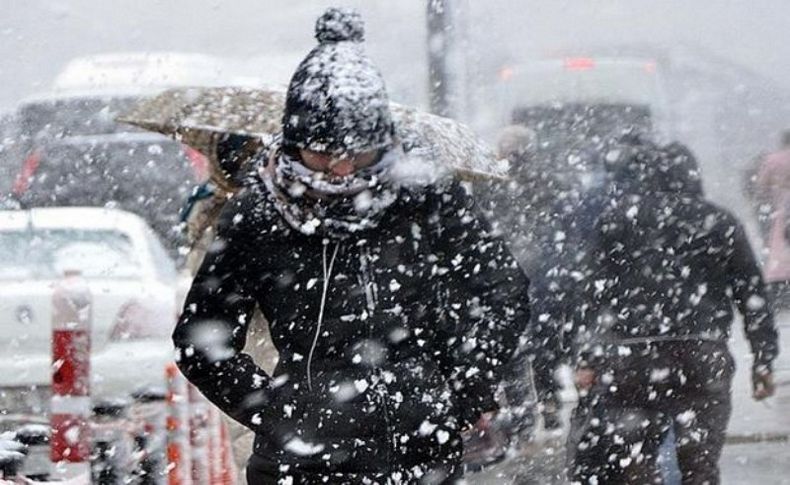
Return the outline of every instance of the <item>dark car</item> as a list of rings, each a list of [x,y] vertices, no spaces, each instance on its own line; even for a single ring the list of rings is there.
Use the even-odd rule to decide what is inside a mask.
[[[175,256],[181,240],[178,215],[193,187],[207,176],[207,163],[204,157],[194,150],[163,136],[116,123],[115,118],[140,100],[139,96],[74,95],[47,98],[23,103],[14,114],[13,126],[5,136],[6,155],[2,158],[3,172],[11,172],[10,194],[23,208],[65,206],[97,206],[123,209],[141,215],[153,228]]]

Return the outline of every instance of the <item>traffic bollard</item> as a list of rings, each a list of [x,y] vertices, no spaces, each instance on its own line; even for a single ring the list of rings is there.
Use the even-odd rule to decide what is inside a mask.
[[[52,299],[52,384],[51,417],[52,434],[50,444],[51,460],[57,463],[55,474],[62,478],[89,473],[90,441],[88,422],[90,411],[90,338],[92,311],[92,299],[89,287],[79,271],[67,270],[63,278],[55,286]]]
[[[132,469],[132,441],[130,425],[126,417],[127,401],[120,399],[99,401],[93,408],[93,418],[91,422],[92,445],[91,466],[91,483],[98,485],[114,485],[128,482]]]
[[[13,433],[4,433],[0,438],[0,478],[7,480],[12,480],[16,478],[25,460],[26,447],[21,443],[13,439]]]
[[[48,481],[51,473],[50,450],[50,441],[51,431],[49,426],[37,424],[30,424],[19,427],[15,432],[16,440],[26,446],[28,451],[27,456],[22,467],[21,474],[32,481]]]
[[[132,393],[133,403],[130,409],[130,417],[136,425],[135,432],[135,440],[139,457],[137,461],[137,468],[134,474],[139,485],[163,485],[166,481],[166,415],[167,411],[166,404],[167,393],[164,388],[154,386],[138,389]]]
[[[191,453],[192,465],[192,479],[194,484],[206,484],[210,483],[209,445],[209,432],[208,423],[209,403],[199,392],[196,387],[189,385],[190,422],[189,420]]]
[[[235,464],[233,459],[232,446],[230,435],[227,423],[222,419],[220,420],[221,460],[222,464],[221,485],[236,485],[236,473]]]
[[[213,406],[209,408],[208,422],[209,430],[209,465],[210,483],[215,484],[221,483],[222,469],[221,435],[220,431],[221,423],[221,418],[217,409]]]
[[[169,363],[165,371],[168,388],[167,399],[167,468],[169,485],[191,485],[191,479],[192,469],[190,455],[189,430],[189,406],[187,381],[180,372],[175,363]]]

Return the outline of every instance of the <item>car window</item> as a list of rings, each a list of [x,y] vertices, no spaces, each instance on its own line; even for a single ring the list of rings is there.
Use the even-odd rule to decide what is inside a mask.
[[[173,259],[170,256],[154,233],[149,233],[148,236],[149,246],[154,266],[155,271],[160,280],[169,283],[174,283],[177,277],[177,273]]]
[[[83,206],[120,208],[142,216],[163,241],[171,256],[176,257],[183,240],[181,233],[174,229],[179,223],[178,216],[194,185],[205,180],[205,166],[188,153],[180,143],[124,124],[115,123],[115,118],[140,100],[139,96],[113,97],[88,96],[29,102],[22,105],[14,115],[13,151],[4,165],[10,167],[6,185],[12,188],[13,198],[25,208],[40,207],[66,207]]]
[[[41,138],[58,138],[76,136],[111,134],[121,132],[138,131],[131,127],[117,124],[114,120],[118,116],[129,109],[137,100],[132,97],[97,98],[93,97],[77,97],[28,103],[20,107],[18,116],[24,134],[34,140]]]
[[[69,138],[45,145],[38,151],[39,159],[36,170],[28,180],[28,186],[17,196],[24,207],[69,207],[82,206],[119,208],[142,216],[165,242],[173,255],[181,240],[180,233],[173,228],[179,224],[178,215],[197,180],[193,169],[180,143],[152,135],[132,136],[114,135],[116,136],[73,139]]]
[[[10,191],[13,180],[19,168],[20,151],[21,149],[19,140],[18,125],[18,119],[12,114],[0,114],[0,193],[6,193]]]
[[[47,230],[28,230],[0,231],[0,279],[50,279],[59,277],[67,270],[79,270],[86,278],[109,279],[131,279],[141,277],[143,272],[140,261],[128,236],[120,232],[107,230],[49,229]]]

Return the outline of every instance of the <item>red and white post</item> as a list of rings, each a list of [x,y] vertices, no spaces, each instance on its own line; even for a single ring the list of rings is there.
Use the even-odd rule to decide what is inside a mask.
[[[168,389],[167,394],[167,419],[166,423],[167,433],[167,473],[169,485],[192,485],[192,473],[189,420],[190,416],[189,406],[188,383],[177,367],[175,363],[170,363],[166,368],[166,376]]]
[[[235,464],[233,459],[232,442],[227,422],[221,419],[220,424],[221,456],[222,469],[221,472],[221,485],[235,485],[237,481]]]
[[[196,387],[189,385],[190,418],[189,422],[192,468],[192,479],[194,484],[211,484],[209,449],[209,403],[199,392]]]
[[[221,483],[223,467],[222,458],[221,427],[221,417],[218,411],[214,406],[210,406],[208,418],[209,436],[209,463],[210,483],[215,484]]]
[[[90,473],[91,440],[89,426],[91,408],[90,397],[90,366],[92,299],[89,287],[79,271],[66,270],[63,279],[55,285],[52,302],[52,370],[51,425],[52,429],[50,457],[55,464],[55,477],[68,478]]]

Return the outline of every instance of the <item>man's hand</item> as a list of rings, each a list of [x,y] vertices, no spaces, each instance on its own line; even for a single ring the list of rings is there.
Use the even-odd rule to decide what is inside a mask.
[[[765,370],[755,370],[752,376],[753,394],[753,398],[758,401],[765,399],[774,395],[776,389],[772,372]]]
[[[483,434],[489,430],[493,421],[496,417],[498,413],[497,411],[491,411],[482,413],[474,425],[468,425],[460,430],[465,435],[479,434],[479,435]]]
[[[577,369],[575,373],[574,380],[577,390],[582,391],[589,391],[595,383],[596,379],[596,375],[594,370],[590,368],[582,367]]]
[[[497,414],[497,412],[491,411],[482,414],[472,429],[473,433],[482,434],[486,432],[490,429],[491,425]]]

